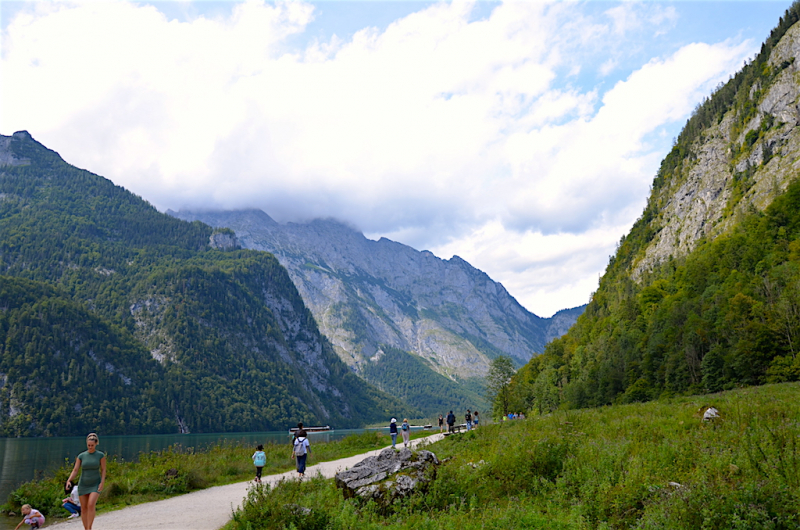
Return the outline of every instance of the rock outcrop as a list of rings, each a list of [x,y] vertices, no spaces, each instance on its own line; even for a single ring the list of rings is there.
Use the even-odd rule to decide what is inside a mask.
[[[232,230],[218,229],[212,233],[209,239],[209,245],[213,248],[224,251],[240,249],[241,247],[235,234]]]
[[[401,498],[421,489],[430,481],[439,462],[435,454],[426,450],[414,452],[406,448],[398,452],[388,447],[377,456],[368,457],[350,469],[336,474],[335,478],[336,486],[342,489],[346,498],[358,497],[365,500],[372,499],[384,507],[390,504],[396,499]]]
[[[705,130],[692,146],[694,161],[683,164],[679,175],[674,175],[669,184],[651,195],[650,202],[659,213],[653,222],[658,231],[631,271],[635,279],[671,257],[686,256],[703,236],[715,237],[729,229],[742,214],[753,208],[763,210],[778,196],[784,192],[790,181],[796,178],[800,163],[796,155],[800,150],[800,107],[800,64],[795,60],[800,52],[800,28],[796,25],[788,30],[769,56],[768,67],[772,73],[770,82],[757,82],[749,92],[750,102],[756,109],[742,124],[741,112],[732,111],[725,114],[719,122]]]

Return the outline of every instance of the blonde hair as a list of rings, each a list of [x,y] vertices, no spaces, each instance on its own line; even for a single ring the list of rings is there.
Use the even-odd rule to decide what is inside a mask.
[[[87,437],[86,439],[87,441],[92,440],[99,444],[99,438],[97,434],[95,433],[90,433]]]
[[[21,508],[21,510],[23,510],[27,509],[29,511],[33,510],[32,509],[31,505],[27,504],[24,504]]]

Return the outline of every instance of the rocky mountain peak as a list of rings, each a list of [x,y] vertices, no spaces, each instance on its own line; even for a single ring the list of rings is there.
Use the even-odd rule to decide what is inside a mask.
[[[380,349],[385,346],[411,352],[426,360],[437,373],[456,378],[482,377],[486,373],[490,360],[499,355],[508,355],[521,365],[542,350],[549,336],[577,317],[579,311],[560,316],[556,327],[550,328],[550,319],[542,319],[523,308],[502,286],[458,256],[444,261],[429,251],[419,251],[384,237],[374,242],[352,227],[333,219],[319,219],[306,223],[276,223],[265,214],[249,210],[240,212],[181,212],[172,214],[185,220],[199,220],[214,226],[232,228],[245,248],[270,251],[285,266],[311,312],[341,358],[356,371],[371,359],[381,358]]]

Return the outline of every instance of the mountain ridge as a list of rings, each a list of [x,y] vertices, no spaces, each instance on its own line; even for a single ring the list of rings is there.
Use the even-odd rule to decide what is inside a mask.
[[[184,211],[167,213],[186,220],[200,220],[213,226],[233,228],[244,247],[271,251],[287,269],[323,331],[336,348],[341,358],[357,370],[385,345],[414,353],[430,361],[442,375],[459,378],[483,377],[491,359],[499,355],[508,355],[521,365],[543,349],[548,340],[563,333],[583,308],[563,310],[550,319],[543,319],[526,310],[501,285],[457,255],[446,261],[426,250],[420,251],[383,237],[373,242],[355,228],[334,219],[317,219],[304,223],[278,223],[262,210],[250,209],[235,211]]]

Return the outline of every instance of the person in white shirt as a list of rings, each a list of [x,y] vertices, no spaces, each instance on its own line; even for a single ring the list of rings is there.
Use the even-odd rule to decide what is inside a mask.
[[[63,507],[71,513],[69,517],[70,519],[79,517],[81,513],[80,501],[78,491],[78,487],[76,484],[72,489],[70,495],[66,498],[62,499]]]

